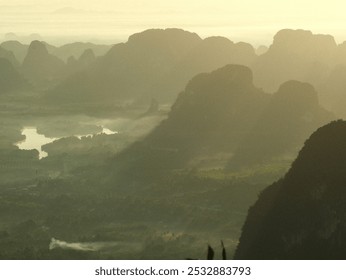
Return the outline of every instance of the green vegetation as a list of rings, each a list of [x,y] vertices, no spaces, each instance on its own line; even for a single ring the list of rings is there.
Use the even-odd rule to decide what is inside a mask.
[[[223,239],[229,256],[233,255],[242,234],[241,246],[252,249],[254,243],[246,243],[247,236],[263,246],[271,238],[275,240],[266,256],[273,256],[273,251],[304,239],[305,235],[299,231],[312,221],[318,224],[321,216],[331,230],[344,217],[340,214],[335,221],[333,214],[343,211],[342,201],[337,198],[344,180],[324,179],[344,173],[344,141],[328,142],[329,137],[336,140],[343,132],[331,130],[315,146],[310,154],[308,142],[290,169],[291,163],[311,133],[336,117],[320,105],[316,89],[329,90],[334,80],[340,82],[331,100],[343,90],[342,76],[328,69],[334,69],[337,46],[331,37],[314,35],[310,32],[287,30],[280,31],[266,52],[257,57],[253,47],[245,43],[235,43],[223,37],[200,38],[197,34],[177,29],[154,29],[132,35],[127,42],[109,46],[80,43],[56,47],[40,41],[33,41],[29,46],[14,42],[3,43],[0,51],[0,259],[167,259],[204,258],[207,244],[216,249]],[[49,155],[41,159],[37,150],[21,150],[15,145],[20,141],[40,141],[46,137],[56,138],[44,146],[35,145]],[[322,206],[317,203],[328,185],[332,186]],[[38,133],[30,139],[21,134],[29,128]],[[306,251],[319,239],[315,238],[300,247]],[[280,87],[273,95],[257,86],[269,88]],[[279,224],[285,234],[270,235]],[[327,154],[318,150],[324,145],[331,145],[335,150],[326,148]],[[331,239],[336,245],[343,231],[339,229],[337,237]],[[301,155],[309,157],[308,164],[301,164]],[[250,210],[243,234],[242,228],[249,209],[259,199]],[[275,199],[282,191],[282,204]],[[314,51],[318,43],[324,51]],[[306,197],[311,190],[314,201]],[[309,213],[316,210],[317,216],[312,218]],[[267,249],[258,245],[258,253]],[[318,226],[308,229],[318,232]],[[311,81],[314,85],[302,81]]]

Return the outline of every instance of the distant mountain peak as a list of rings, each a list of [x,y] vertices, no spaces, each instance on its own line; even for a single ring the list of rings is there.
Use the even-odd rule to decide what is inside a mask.
[[[274,39],[272,47],[278,47],[288,49],[292,51],[296,51],[307,46],[307,44],[310,46],[316,45],[320,47],[322,46],[330,48],[336,48],[337,46],[334,37],[330,35],[320,34],[314,34],[308,30],[296,29],[298,30],[288,29],[285,29],[278,31],[274,37]]]
[[[45,44],[42,42],[37,40],[33,40],[35,41],[32,41],[30,45],[29,44],[28,55],[29,53],[33,55],[36,54],[44,54],[48,55],[49,54]]]
[[[0,94],[2,94],[13,90],[17,90],[22,88],[27,85],[26,81],[24,80],[16,70],[13,65],[9,60],[0,57]]]
[[[63,61],[48,52],[47,45],[43,42],[34,39],[31,43],[28,49],[27,55],[24,59],[22,67],[24,76],[31,82],[35,85],[41,85],[46,84],[50,81],[59,77],[65,65]]]
[[[208,89],[213,88],[215,91],[218,87],[224,91],[233,86],[237,84],[242,85],[252,85],[253,77],[252,71],[248,67],[241,65],[237,65],[229,64],[212,72],[208,74],[201,74],[194,77],[188,84],[186,88],[187,91],[193,91],[197,90],[206,91],[202,88]]]
[[[132,44],[137,44],[146,43],[155,44],[159,43],[174,44],[174,46],[177,39],[180,43],[185,39],[187,44],[193,41],[198,42],[202,40],[196,33],[189,32],[182,29],[174,28],[168,28],[166,29],[149,29],[139,33],[136,33],[130,36],[127,43],[131,45]]]
[[[278,98],[288,101],[301,102],[305,104],[316,105],[318,104],[318,97],[317,93],[315,89],[311,84],[294,80],[290,80],[282,84],[274,95],[277,99]]]

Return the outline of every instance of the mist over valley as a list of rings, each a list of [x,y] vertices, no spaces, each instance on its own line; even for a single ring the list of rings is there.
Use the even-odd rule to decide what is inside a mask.
[[[202,37],[196,33],[177,28],[154,28],[133,34],[125,41],[111,44],[82,42],[54,45],[37,38],[31,41],[5,40],[0,46],[0,259],[181,259],[192,258],[205,259],[207,244],[220,251],[220,239],[225,243],[228,257],[239,259],[345,259],[343,248],[345,219],[344,198],[345,126],[344,122],[346,101],[346,43],[337,44],[332,35],[323,35],[300,29],[284,29],[277,32],[269,46],[255,47],[246,42],[237,42],[221,36]],[[318,252],[311,247],[322,248]]]

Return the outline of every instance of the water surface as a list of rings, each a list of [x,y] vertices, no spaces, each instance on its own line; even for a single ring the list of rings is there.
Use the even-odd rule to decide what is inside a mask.
[[[61,138],[49,138],[42,134],[39,134],[36,127],[24,127],[21,134],[25,136],[25,140],[15,143],[15,144],[19,149],[24,150],[31,150],[36,149],[39,153],[39,159],[41,159],[48,156],[48,153],[42,150],[42,146],[49,143],[50,143]],[[96,134],[78,135],[73,135],[76,136],[80,139],[83,137],[87,136],[92,137],[95,135],[102,134],[110,135],[118,133],[117,131],[113,131],[107,128],[103,127],[102,128],[102,132]]]
[[[23,129],[21,134],[25,136],[25,140],[19,142],[15,144],[19,149],[24,150],[31,150],[36,149],[39,153],[39,158],[41,159],[48,156],[48,153],[42,150],[41,147],[46,144],[50,143],[58,139],[59,138],[49,138],[44,135],[37,132],[37,128],[33,127],[27,127]]]

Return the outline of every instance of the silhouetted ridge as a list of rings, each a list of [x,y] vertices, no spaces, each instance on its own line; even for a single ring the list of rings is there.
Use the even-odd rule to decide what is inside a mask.
[[[48,49],[49,53],[50,53],[63,60],[63,61],[67,61],[68,58],[72,56],[76,58],[76,59],[80,57],[84,52],[88,50],[92,50],[96,57],[97,56],[101,56],[106,54],[109,50],[111,47],[111,45],[102,45],[90,43],[82,42],[76,42],[74,43],[66,44],[62,46],[58,47],[55,47],[50,50],[51,49]]]
[[[180,56],[182,52],[186,52],[187,48],[188,49],[194,46],[190,44],[195,44],[202,39],[195,33],[188,32],[181,29],[171,28],[165,29],[151,29],[138,33],[136,33],[130,36],[127,43],[130,46],[135,46],[135,48],[142,48],[147,49],[148,47],[157,49],[164,52],[169,51],[169,52],[174,51]]]
[[[65,65],[63,61],[52,55],[48,53],[47,47],[43,42],[37,41],[33,41],[30,45],[22,66],[24,76],[30,81],[34,84],[40,86],[45,86],[55,80],[59,80],[63,74],[63,72]]]
[[[0,94],[6,93],[7,92],[16,90],[21,89],[26,85],[27,85],[26,81],[24,80],[16,70],[12,64],[6,59],[2,58],[0,58]]]
[[[12,52],[0,46],[0,58],[2,58],[6,59],[16,68],[17,68],[19,67],[19,63]]]
[[[245,43],[234,43],[226,38],[218,37],[209,38],[202,40],[197,34],[178,29],[151,29],[130,36],[128,42],[114,45],[105,56],[99,58],[95,64],[82,73],[71,77],[59,85],[48,97],[54,99],[58,98],[71,102],[98,102],[123,104],[124,103],[146,104],[152,97],[161,103],[173,103],[177,95],[191,78],[199,73],[212,71],[227,64],[241,64],[250,65],[256,57],[253,47]],[[81,76],[87,77],[81,82]]]
[[[285,103],[286,102],[295,103],[295,105],[302,104],[303,107],[308,106],[318,106],[318,101],[317,92],[311,84],[299,82],[300,81],[289,81],[282,84],[275,95],[275,99],[279,102]]]
[[[48,54],[49,54],[45,43],[35,40],[34,42],[33,40],[29,47],[28,54],[34,57],[44,56],[48,56]]]
[[[158,170],[166,170],[194,166],[199,164],[199,158],[205,158],[216,153],[221,153],[223,157],[228,158],[243,136],[252,126],[267,103],[269,96],[252,85],[252,74],[250,69],[244,66],[236,65],[228,65],[215,71],[198,75],[190,81],[173,106],[168,118],[165,120],[144,139],[140,141],[116,157],[115,161],[118,165],[126,166],[119,174],[127,176],[132,179],[137,175],[142,174],[150,178],[159,172]]]
[[[292,167],[285,177],[290,182],[294,179],[296,183],[304,183],[306,177],[310,178],[309,181],[312,182],[312,180],[320,185],[325,185],[335,184],[339,180],[346,183],[346,160],[346,121],[335,121],[330,124],[320,128],[307,140],[304,147],[300,152],[298,158],[293,162]]]
[[[317,93],[313,87],[309,84],[296,81],[288,81],[280,86],[279,90],[273,95],[269,104],[253,128],[241,143],[230,162],[229,167],[236,168],[245,165],[262,163],[267,160],[278,159],[285,157],[294,157],[303,144],[305,139],[316,129],[334,119],[333,115],[319,106]]]
[[[312,31],[300,30],[292,30],[286,29],[278,32],[274,37],[273,43],[266,52],[259,57],[252,66],[254,72],[255,84],[262,87],[269,91],[274,91],[279,85],[288,80],[298,80],[311,83],[317,87],[328,75],[330,65],[333,63],[333,59],[337,49],[337,46],[333,37],[329,35],[312,34]]]
[[[53,99],[59,98],[68,102],[119,102],[139,100],[147,102],[153,97],[160,101],[169,99],[172,100],[172,95],[181,90],[182,86],[177,77],[172,75],[171,71],[175,66],[188,51],[201,40],[196,34],[177,29],[152,29],[130,36],[128,42],[114,45],[105,56],[99,58],[93,66],[82,73],[72,76],[57,87],[54,91],[50,92],[49,96]]]
[[[28,45],[25,45],[17,41],[6,41],[0,44],[1,47],[9,51],[11,51],[19,62],[22,63],[27,53]]]
[[[186,92],[192,91],[193,92],[203,92],[209,90],[213,90],[226,92],[231,89],[235,86],[253,87],[252,80],[253,79],[252,72],[248,67],[240,65],[227,65],[227,66],[212,72],[209,74],[202,74],[198,75],[191,80],[188,84],[186,88]]]
[[[196,133],[203,134],[203,139],[208,139],[216,135],[210,136],[215,130],[219,132],[222,128],[226,129],[223,136],[219,135],[221,137],[220,141],[224,142],[226,137],[230,137],[230,143],[235,143],[240,134],[248,129],[263,108],[268,96],[256,88],[252,83],[252,72],[248,67],[237,65],[228,65],[210,73],[199,74],[190,81],[186,87],[185,91],[179,95],[176,102],[173,106],[167,124],[179,122],[180,129],[185,129],[189,133],[196,130]],[[232,127],[237,130],[237,136],[235,136]],[[213,142],[217,141],[214,138]]]
[[[254,49],[250,44],[244,43],[234,43],[230,40],[226,38],[217,36],[213,36],[200,41],[199,43],[190,50],[177,66],[175,70],[178,73],[174,74],[186,79],[185,83],[198,73],[209,72],[229,64],[237,64],[249,66],[253,63],[256,58],[256,55]]]
[[[67,75],[72,75],[78,72],[81,72],[89,67],[94,63],[95,63],[97,59],[92,49],[87,49],[82,53],[78,59],[77,60],[74,56],[70,56],[67,60],[66,69],[65,71]]]
[[[90,64],[96,60],[96,57],[92,49],[89,49],[85,50],[79,58],[79,61],[82,63],[87,65]]]
[[[274,37],[273,43],[269,50],[272,51],[276,50],[280,51],[295,52],[303,54],[309,54],[309,56],[314,56],[321,55],[321,49],[325,52],[333,52],[337,46],[335,40],[332,35],[317,34],[313,34],[311,31],[298,29],[298,30],[283,29],[277,32],[277,33]]]
[[[346,208],[345,204],[346,198],[346,122],[339,120],[318,129],[306,142],[292,166],[284,178],[266,189],[260,196],[255,205],[250,208],[237,251],[235,255],[236,259],[346,259]]]

